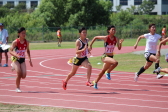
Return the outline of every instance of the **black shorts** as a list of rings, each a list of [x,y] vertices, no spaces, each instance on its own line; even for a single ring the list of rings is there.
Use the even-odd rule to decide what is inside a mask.
[[[103,58],[108,57],[113,58],[113,56],[109,56],[104,53],[101,57],[102,60]]]
[[[21,64],[24,62],[25,62],[25,58],[21,58],[16,60]]]
[[[149,59],[151,55],[157,56],[156,55],[156,54],[148,52],[146,52],[145,51],[144,56],[147,62],[152,62],[152,63],[154,62],[149,60]]]
[[[84,62],[84,60],[89,59],[87,57],[81,58],[74,57],[73,60],[73,64],[77,66],[79,66],[83,63],[81,62]]]
[[[0,48],[0,53],[4,53],[3,52],[7,53],[8,52],[8,48],[7,50],[2,50],[1,46]]]

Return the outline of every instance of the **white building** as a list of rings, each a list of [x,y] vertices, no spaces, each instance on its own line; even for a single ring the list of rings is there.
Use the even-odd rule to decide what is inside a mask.
[[[13,7],[18,5],[20,3],[24,3],[25,4],[27,9],[29,8],[36,7],[40,4],[40,0],[0,0],[0,6],[7,4],[11,4]]]
[[[110,0],[113,4],[113,11],[117,11],[116,8],[116,6],[122,5],[121,9],[122,8],[123,10],[127,10],[126,9],[131,7],[131,5],[139,6],[143,1],[144,0]],[[26,4],[26,8],[29,8],[36,7],[40,4],[40,0],[0,0],[0,6],[4,5],[8,3],[13,5],[13,7],[19,4],[20,3],[24,3]],[[152,12],[153,14],[158,15],[164,15],[168,14],[168,0],[151,0],[151,1],[155,2],[155,8]]]
[[[131,5],[133,5],[137,6],[141,4],[144,0],[110,0],[113,4],[113,11],[117,11],[116,8],[116,6],[122,5],[121,9],[126,10],[126,9],[131,7]],[[149,0],[152,1],[155,3],[155,8],[152,12],[153,14],[158,15],[164,15],[168,14],[168,0]]]

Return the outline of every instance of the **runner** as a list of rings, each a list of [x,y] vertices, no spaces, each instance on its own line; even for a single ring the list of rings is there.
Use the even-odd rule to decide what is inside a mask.
[[[31,60],[29,46],[29,42],[25,39],[26,35],[26,31],[24,27],[21,27],[18,31],[18,38],[12,42],[11,48],[10,49],[10,53],[12,56],[12,65],[16,71],[17,72],[16,85],[17,89],[16,87],[16,92],[23,92],[20,89],[20,84],[21,78],[24,79],[26,78],[26,70],[25,57],[25,53],[26,51],[28,56],[29,62],[31,67],[33,67],[32,61]],[[13,49],[17,48],[16,49],[16,50]]]
[[[157,52],[157,57],[159,58],[161,54],[160,53],[162,43],[163,45],[167,44],[165,43],[168,42],[168,36],[166,39],[162,40],[159,44]],[[155,73],[160,73],[161,72],[168,73],[168,68],[164,68],[158,67],[157,69],[152,72]],[[165,57],[165,58],[168,63],[168,52]]]
[[[58,47],[61,47],[62,37],[61,33],[61,29],[60,27],[57,31],[57,35],[58,43]]]
[[[163,26],[162,31],[162,36],[166,35],[166,26]]]
[[[141,74],[152,65],[153,62],[155,62],[155,69],[159,67],[159,61],[160,61],[156,56],[157,44],[158,40],[161,40],[161,36],[158,34],[156,34],[156,29],[155,24],[151,24],[150,23],[149,28],[150,33],[149,33],[139,36],[134,46],[135,50],[137,47],[138,43],[142,38],[146,38],[146,46],[144,56],[146,59],[146,64],[142,67],[141,67],[139,71],[135,73],[134,81],[137,82],[140,75]],[[157,74],[157,78],[159,79],[163,77],[163,75]]]
[[[95,36],[91,42],[90,46],[90,50],[92,49],[92,45],[95,41],[95,40],[99,39],[104,40],[105,50],[104,54],[102,55],[101,60],[102,60],[104,64],[102,70],[98,75],[97,79],[94,82],[93,80],[94,88],[97,89],[98,89],[97,84],[102,77],[105,73],[107,70],[106,77],[109,80],[111,80],[110,73],[118,64],[118,62],[114,59],[113,58],[113,51],[115,47],[116,43],[119,50],[120,50],[122,46],[122,42],[124,41],[123,39],[119,40],[120,39],[116,37],[115,34],[116,31],[115,26],[109,26],[107,29],[107,31],[108,35],[104,36]]]
[[[8,43],[8,32],[5,28],[4,30],[4,24],[2,23],[0,23],[0,67],[3,65],[1,64],[2,58],[2,53],[6,54],[5,55],[6,63],[2,66],[4,67],[8,67],[8,49],[5,49],[5,51],[2,47],[3,45],[7,45]]]
[[[66,90],[67,86],[67,84],[70,78],[75,75],[77,70],[78,70],[79,66],[81,65],[87,68],[87,79],[86,86],[92,86],[94,85],[90,83],[90,79],[91,75],[92,67],[87,57],[88,51],[89,53],[88,48],[88,43],[89,39],[87,37],[86,39],[87,33],[87,29],[84,27],[83,27],[80,29],[79,30],[80,37],[76,40],[76,57],[73,58],[73,63],[71,72],[69,73],[65,80],[63,80],[63,89]]]

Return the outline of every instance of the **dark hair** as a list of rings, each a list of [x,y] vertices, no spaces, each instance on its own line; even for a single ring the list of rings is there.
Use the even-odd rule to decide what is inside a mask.
[[[155,26],[155,24],[150,24],[149,26],[149,30],[152,26]]]
[[[163,27],[166,28],[165,24]]]
[[[84,27],[83,27],[79,29],[79,33],[80,33],[84,30],[88,30]]]
[[[115,26],[113,25],[109,26],[107,28],[107,32],[109,35],[109,31],[111,28],[115,28]]]
[[[61,30],[61,27],[58,27],[58,30]]]
[[[22,26],[19,30],[18,28],[18,33],[22,33],[20,32],[27,30],[23,27]],[[19,39],[19,34],[18,37]]]

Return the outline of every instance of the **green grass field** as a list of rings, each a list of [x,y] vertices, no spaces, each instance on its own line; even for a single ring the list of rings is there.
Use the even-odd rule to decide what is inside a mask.
[[[33,50],[49,49],[64,49],[71,48],[75,48],[75,41],[73,42],[62,42],[62,46],[60,47],[57,46],[57,42],[43,43],[30,43],[30,49]],[[137,39],[125,39],[123,43],[123,46],[133,46],[135,44],[136,40]],[[104,42],[102,41],[95,41],[95,44],[94,42],[93,47],[102,47],[104,46]],[[146,41],[145,39],[141,39],[140,43],[139,41],[139,46],[145,46],[145,41]]]

